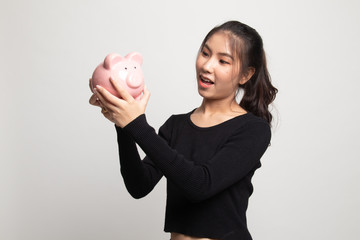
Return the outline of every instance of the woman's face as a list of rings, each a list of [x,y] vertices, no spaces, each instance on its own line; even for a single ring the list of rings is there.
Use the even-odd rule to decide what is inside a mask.
[[[210,37],[199,54],[196,61],[196,68],[198,87],[199,94],[203,97],[210,100],[222,100],[227,99],[231,101],[235,99],[236,92],[241,81],[240,74],[240,64],[239,60],[231,51],[229,36],[223,32],[219,32]]]

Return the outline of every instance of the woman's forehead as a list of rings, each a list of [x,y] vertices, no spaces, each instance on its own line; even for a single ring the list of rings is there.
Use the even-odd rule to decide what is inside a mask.
[[[223,32],[216,32],[218,33],[214,33],[205,43],[204,47],[211,49],[209,50],[220,52],[225,54],[232,55],[233,50],[232,47],[232,42],[231,37],[227,34]]]

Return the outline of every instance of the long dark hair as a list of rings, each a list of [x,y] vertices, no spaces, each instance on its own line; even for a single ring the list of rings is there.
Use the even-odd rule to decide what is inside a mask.
[[[246,74],[249,68],[254,68],[255,71],[251,78],[245,83],[239,86],[239,88],[243,89],[244,93],[239,105],[247,111],[266,120],[270,124],[272,120],[272,115],[269,110],[269,106],[274,100],[278,90],[272,85],[270,75],[267,68],[266,56],[263,47],[263,42],[261,37],[256,30],[243,23],[236,21],[229,21],[212,29],[206,36],[201,45],[200,50],[201,50],[212,35],[220,31],[229,34],[231,43],[232,51],[237,54],[241,64],[242,74]]]

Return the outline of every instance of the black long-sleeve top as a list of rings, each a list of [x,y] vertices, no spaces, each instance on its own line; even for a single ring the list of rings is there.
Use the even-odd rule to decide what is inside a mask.
[[[260,159],[270,143],[271,135],[269,124],[260,118],[250,113],[239,116],[212,127],[202,128],[194,125],[190,119],[191,113],[171,116],[159,130],[159,134],[147,123],[145,115],[140,116],[123,128],[116,127],[118,139],[121,171],[127,189],[134,198],[140,198],[146,196],[164,175],[167,180],[167,201],[164,231],[169,232],[175,232],[197,237],[222,239],[227,240],[235,239],[245,240],[252,239],[247,227],[246,218],[246,212],[249,198],[253,191],[251,179],[256,169],[261,166]],[[135,143],[139,145],[147,156],[142,161],[139,155]]]

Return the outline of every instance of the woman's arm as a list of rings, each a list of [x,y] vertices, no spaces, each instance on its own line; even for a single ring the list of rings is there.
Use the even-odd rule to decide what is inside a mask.
[[[116,82],[112,81],[113,85],[123,99],[119,99],[107,92],[104,88],[97,86],[95,92],[99,100],[101,106],[106,110],[104,116],[121,128],[136,142],[166,177],[179,187],[188,198],[193,201],[201,201],[210,197],[220,192],[234,184],[252,172],[259,166],[261,157],[267,148],[270,141],[271,135],[270,128],[268,124],[264,122],[257,122],[247,125],[241,134],[235,133],[217,154],[205,164],[198,164],[186,158],[168,145],[168,142],[158,135],[152,127],[148,125],[144,113],[150,94],[145,88],[143,98],[139,101],[135,100],[123,89]],[[160,130],[159,134],[166,135],[169,130],[166,124]]]
[[[136,100],[120,86],[117,82],[109,79],[122,97],[121,99],[114,96],[103,88],[97,85],[95,89],[91,89],[91,84],[89,84],[91,90],[94,94],[90,98],[89,103],[95,106],[98,106],[102,108],[102,113],[105,117],[116,125],[118,141],[121,171],[128,192],[135,198],[140,198],[145,196],[151,191],[161,178],[162,174],[161,172],[147,156],[143,161],[139,156],[136,145],[132,137],[125,133],[121,128],[138,116],[144,113],[150,94],[145,87],[140,101]]]
[[[153,128],[149,126],[146,120],[145,115],[141,115],[126,126],[123,130],[133,137],[142,149],[152,160],[165,176],[180,188],[187,197],[189,199],[193,201],[201,201],[211,197],[229,187],[243,178],[253,171],[259,166],[261,157],[267,148],[270,141],[271,134],[269,126],[264,122],[257,122],[248,124],[241,130],[241,134],[236,132],[229,138],[227,143],[217,153],[212,159],[207,160],[205,164],[198,164],[186,158],[175,150],[171,148],[163,138],[156,134]],[[169,131],[166,123],[160,130],[159,135],[167,135]]]
[[[146,196],[155,186],[159,181],[163,175],[159,169],[155,165],[148,157],[145,157],[144,160],[141,160],[135,143],[131,136],[126,133],[120,128],[116,127],[118,141],[120,164],[121,173],[123,177],[125,185],[127,189],[131,196],[137,199]]]

